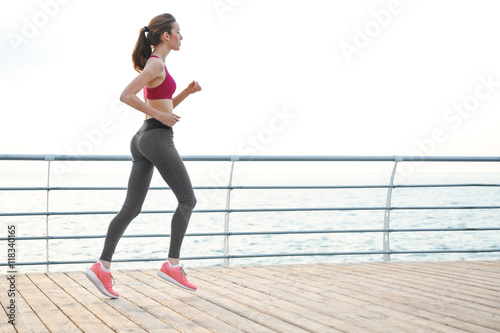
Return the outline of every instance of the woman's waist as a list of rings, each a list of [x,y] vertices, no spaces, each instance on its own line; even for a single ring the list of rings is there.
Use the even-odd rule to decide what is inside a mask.
[[[172,131],[172,127],[170,127],[162,123],[156,119],[154,118],[150,118],[145,120],[143,124],[137,133],[138,134],[144,133],[144,132],[155,129],[164,129]]]
[[[170,99],[160,99],[158,100],[146,100],[146,104],[159,111],[163,113],[172,113],[173,111],[173,101]]]

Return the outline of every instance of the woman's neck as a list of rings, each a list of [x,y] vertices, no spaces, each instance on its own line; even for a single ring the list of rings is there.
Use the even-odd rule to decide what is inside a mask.
[[[167,48],[163,47],[160,47],[153,50],[153,54],[159,57],[164,63],[167,56],[170,52],[171,50]]]

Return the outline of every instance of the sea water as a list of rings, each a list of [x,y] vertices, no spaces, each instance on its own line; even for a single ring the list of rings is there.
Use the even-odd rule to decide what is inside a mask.
[[[188,234],[224,232],[224,221],[228,218],[230,232],[304,231],[325,230],[360,230],[383,229],[385,210],[302,211],[280,212],[233,212],[226,216],[225,212],[203,213],[195,210],[225,209],[228,200],[228,191],[224,189],[195,190],[198,201],[188,229]],[[233,235],[229,237],[229,255],[245,255],[335,253],[350,253],[346,255],[324,256],[279,256],[230,259],[229,265],[256,264],[382,261],[383,254],[355,255],[356,252],[379,252],[383,250],[383,232],[352,233],[333,233],[272,235]],[[388,185],[393,163],[362,170],[328,165],[320,168],[309,163],[287,165],[276,163],[273,168],[257,163],[244,164],[233,169],[232,186]],[[386,207],[388,188],[367,189],[237,189],[230,191],[230,209],[326,208]],[[125,190],[97,190],[83,191],[55,189],[49,192],[42,190],[0,191],[0,211],[5,213],[22,212],[59,212],[119,211],[125,197]],[[53,187],[126,187],[128,171],[121,162],[95,162],[96,170],[80,169],[65,173],[54,167],[48,180],[46,173],[31,174],[15,172],[1,175],[1,187],[44,187],[48,183]],[[23,237],[68,236],[105,235],[112,214],[86,214],[78,215],[23,216],[1,217],[0,237],[7,237],[7,225],[16,225],[16,237]],[[391,232],[390,249],[394,251],[490,250],[500,248],[500,231],[458,231],[420,232]],[[500,186],[478,187],[395,188],[392,192],[392,207],[465,206],[500,206]],[[455,210],[393,210],[390,214],[390,228],[395,229],[476,228],[499,227],[500,209],[459,209]],[[96,260],[100,255],[104,241],[103,237],[87,239],[53,239],[48,242],[44,240],[16,240],[16,262],[44,262],[48,256],[50,261],[79,261]],[[395,184],[500,184],[500,173],[427,173],[396,178]],[[113,259],[166,258],[168,251],[169,237],[128,238],[124,236],[119,243]],[[188,258],[224,255],[224,236],[185,236],[180,256]],[[205,167],[186,162],[194,186],[226,186],[229,182],[229,163],[215,163]],[[171,213],[141,214],[129,226],[124,235],[170,234]],[[390,260],[439,260],[500,259],[500,252],[487,253],[419,254],[392,254]],[[176,200],[170,190],[150,190],[142,210],[175,210]],[[115,268],[154,268],[161,264],[157,262],[142,262],[114,263]],[[50,271],[82,270],[89,264],[56,264],[50,266]],[[224,264],[223,259],[185,260],[188,266]],[[45,265],[17,266],[20,272],[47,270]],[[0,262],[7,262],[7,241],[2,241],[0,247]],[[156,171],[151,187],[166,186]],[[99,173],[102,163],[108,163],[107,173]]]

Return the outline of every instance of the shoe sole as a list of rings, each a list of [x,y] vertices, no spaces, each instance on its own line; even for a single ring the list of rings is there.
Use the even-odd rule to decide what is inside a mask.
[[[104,287],[102,283],[97,276],[92,270],[88,269],[87,270],[85,273],[85,274],[87,277],[95,286],[101,293],[109,297],[114,298],[118,298],[119,296],[114,295],[108,292]]]
[[[158,276],[163,279],[175,285],[187,290],[191,291],[195,291],[198,289],[193,289],[183,285],[171,277],[160,270],[157,273]]]

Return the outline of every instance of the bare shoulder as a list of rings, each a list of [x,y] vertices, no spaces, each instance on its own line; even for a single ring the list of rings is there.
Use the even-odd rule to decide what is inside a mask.
[[[147,61],[143,71],[145,71],[156,74],[162,73],[164,68],[164,64],[162,60],[158,58],[154,57],[152,57],[147,60]]]

